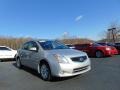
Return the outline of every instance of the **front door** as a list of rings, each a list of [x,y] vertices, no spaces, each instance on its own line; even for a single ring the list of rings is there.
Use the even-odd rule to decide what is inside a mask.
[[[27,54],[28,59],[27,57],[25,61],[27,64],[27,66],[32,67],[30,68],[36,69],[38,64],[38,60],[40,60],[40,56],[39,53],[40,55],[39,51],[39,47],[36,42],[32,41],[30,41],[28,47],[28,52],[26,52]],[[32,50],[32,48],[36,49],[37,50]]]

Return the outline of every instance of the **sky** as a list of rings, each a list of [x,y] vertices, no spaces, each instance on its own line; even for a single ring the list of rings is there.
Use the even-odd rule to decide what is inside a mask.
[[[110,23],[115,22],[120,22],[120,0],[0,0],[0,36],[4,36],[21,37],[30,37],[44,39],[54,39],[62,37],[65,33],[69,34],[71,36],[76,36],[82,38],[89,38],[95,40],[97,40],[101,38],[101,33],[106,30],[110,24]]]

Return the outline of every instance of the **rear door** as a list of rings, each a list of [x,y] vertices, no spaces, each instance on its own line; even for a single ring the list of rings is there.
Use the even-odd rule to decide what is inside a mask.
[[[26,66],[29,66],[29,62],[28,64],[29,59],[29,55],[30,51],[29,50],[29,46],[30,42],[26,42],[28,43],[25,43],[19,52],[20,60],[21,58],[21,63]]]
[[[75,44],[75,49],[83,51],[83,45],[79,44],[77,44],[76,46]]]

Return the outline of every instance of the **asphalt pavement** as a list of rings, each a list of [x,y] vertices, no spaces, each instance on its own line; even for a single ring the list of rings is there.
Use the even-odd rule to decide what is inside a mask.
[[[52,81],[43,81],[39,76],[36,71],[33,70],[29,68],[25,67],[24,68],[20,70],[17,67],[16,69],[16,65],[15,61],[4,62],[0,62],[0,90],[120,90],[120,55],[116,55],[112,57],[100,58],[91,58],[92,66],[92,70],[84,74],[72,77],[64,78],[54,78],[54,80]]]

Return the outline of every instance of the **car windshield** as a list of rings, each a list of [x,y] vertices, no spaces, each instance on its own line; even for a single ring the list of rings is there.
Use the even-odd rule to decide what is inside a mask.
[[[58,41],[39,41],[39,43],[44,50],[48,50],[59,49],[69,49],[69,47],[65,45]]]

